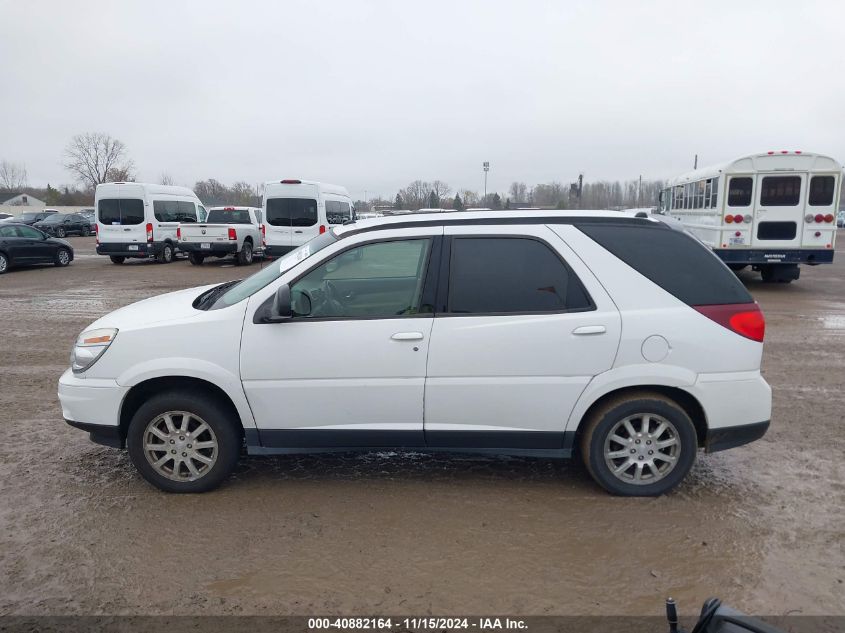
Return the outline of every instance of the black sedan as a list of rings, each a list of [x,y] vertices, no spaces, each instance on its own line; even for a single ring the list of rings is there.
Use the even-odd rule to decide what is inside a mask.
[[[21,214],[17,220],[17,222],[28,225],[32,225],[37,222],[41,221],[53,214],[58,213],[52,209],[48,211],[36,212],[28,212]]]
[[[42,220],[35,222],[32,226],[44,232],[57,237],[62,238],[68,235],[75,234],[83,236],[88,236],[91,232],[91,226],[90,222],[78,214],[67,214],[58,213],[50,215]]]
[[[66,266],[73,260],[74,252],[70,244],[63,240],[49,236],[33,227],[19,223],[11,223],[7,221],[0,224],[0,274],[5,273],[11,266],[51,263],[57,266]]]

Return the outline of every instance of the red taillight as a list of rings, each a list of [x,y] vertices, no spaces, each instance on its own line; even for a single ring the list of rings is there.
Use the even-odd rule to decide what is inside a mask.
[[[236,228],[229,227],[228,230],[228,239],[233,241],[237,240]]]
[[[742,336],[758,342],[763,342],[765,331],[765,321],[764,316],[756,303],[746,303],[744,304],[729,304],[698,306],[692,306],[695,310],[726,328]]]
[[[152,223],[147,223],[146,226],[146,234],[147,242],[153,242],[153,227]]]
[[[177,227],[176,235],[177,239],[177,240],[181,240],[181,227]]]
[[[282,179],[284,180],[280,180],[281,184],[301,184],[301,180],[297,179]]]
[[[235,207],[224,207],[223,210],[226,211],[231,211],[235,210]]]
[[[93,226],[95,238],[95,244],[99,246],[99,241],[98,226],[99,225],[95,224]]]
[[[816,214],[814,218],[815,222],[820,223],[824,221],[825,217],[821,214]]]
[[[262,243],[263,244],[261,245],[266,247],[266,227],[263,223],[261,226]]]
[[[326,226],[324,225],[320,225],[319,229],[319,233],[322,234],[326,232]]]
[[[739,224],[743,222],[743,216],[739,214],[738,214],[734,216],[734,222]]]
[[[734,216],[730,215],[726,215],[728,216],[725,216],[725,222],[729,224],[733,223],[734,219]]]
[[[826,223],[830,223],[833,222],[834,218],[835,217],[831,214],[827,214],[824,216],[824,220]]]

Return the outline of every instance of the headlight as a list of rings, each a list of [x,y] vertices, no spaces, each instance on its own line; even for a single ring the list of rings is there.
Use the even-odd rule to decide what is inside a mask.
[[[92,366],[103,354],[116,337],[118,330],[111,328],[102,328],[83,332],[78,338],[72,351],[71,356],[71,366],[74,373],[79,373],[83,372]]]

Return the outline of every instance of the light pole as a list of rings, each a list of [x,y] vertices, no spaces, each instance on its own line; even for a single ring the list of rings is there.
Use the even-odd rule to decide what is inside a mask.
[[[490,165],[488,161],[483,161],[484,181],[484,198],[486,201],[487,193],[487,178],[489,170],[489,165]]]

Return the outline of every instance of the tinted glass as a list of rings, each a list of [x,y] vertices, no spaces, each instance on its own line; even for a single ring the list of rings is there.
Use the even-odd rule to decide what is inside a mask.
[[[98,204],[99,221],[104,224],[129,225],[134,225],[141,224],[144,220],[144,204],[142,200],[138,199],[101,199]]]
[[[753,299],[735,275],[710,251],[698,241],[682,232],[662,227],[638,226],[625,226],[605,224],[583,225],[577,227],[583,232],[629,266],[683,302],[689,305],[705,305],[751,303]]]
[[[728,206],[733,207],[740,207],[749,206],[751,202],[752,190],[752,178],[748,177],[738,177],[729,179],[728,188]]]
[[[274,226],[292,226],[301,227],[314,225],[317,221],[317,203],[315,199],[292,198],[270,198],[266,202],[267,223]]]
[[[19,237],[31,239],[43,239],[44,234],[37,230],[28,226],[17,226],[17,232]]]
[[[244,209],[225,210],[223,209],[213,209],[208,212],[207,223],[230,224],[252,224],[249,211]]]
[[[175,222],[179,221],[179,203],[174,200],[155,200],[153,203],[155,219],[161,222]]]
[[[431,239],[414,239],[367,244],[344,252],[317,267],[294,284],[291,289],[292,303],[295,311],[307,313],[307,317],[388,317],[418,314]],[[310,304],[310,313],[301,307]]]
[[[767,221],[758,223],[757,232],[757,237],[761,240],[791,240],[795,238],[797,233],[797,223],[789,221]]]
[[[797,205],[800,199],[800,192],[801,178],[798,176],[767,176],[762,179],[760,199],[760,204],[766,206],[793,206]]]
[[[548,312],[575,309],[589,309],[592,304],[580,282],[556,254],[546,245],[536,240],[521,238],[458,238],[453,240],[450,266],[448,312],[466,314]]]
[[[833,203],[835,184],[835,176],[813,176],[810,181],[809,202],[810,206],[828,206]]]
[[[35,213],[23,213],[25,214],[21,214],[20,219],[23,221],[28,221],[33,220],[37,218],[39,214]]]
[[[178,206],[177,221],[182,222],[197,222],[197,210],[195,204],[189,201],[179,201]]]
[[[52,214],[42,217],[39,221],[46,224],[55,224],[64,222],[68,217],[62,214]]]
[[[17,232],[14,227],[0,227],[0,237],[5,238],[13,237],[17,237]]]
[[[347,221],[352,221],[351,206],[346,202],[327,200],[325,204],[326,206],[326,215],[328,224],[342,224]]]

